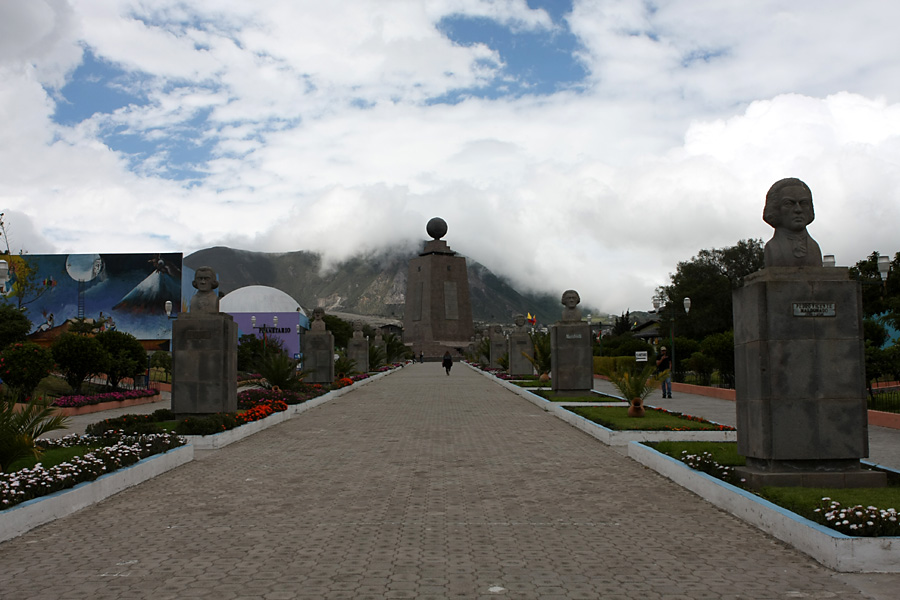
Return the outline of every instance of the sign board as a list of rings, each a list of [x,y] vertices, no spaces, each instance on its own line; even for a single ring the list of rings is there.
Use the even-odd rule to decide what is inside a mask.
[[[637,351],[639,352],[635,352],[635,358],[637,362],[647,362],[648,360],[648,352],[646,351]]]
[[[835,302],[793,302],[792,307],[794,317],[832,317],[836,316]]]

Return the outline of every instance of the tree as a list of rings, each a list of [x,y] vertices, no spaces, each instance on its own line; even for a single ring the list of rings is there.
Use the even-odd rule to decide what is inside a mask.
[[[728,376],[734,375],[735,368],[734,363],[734,337],[733,332],[729,331],[708,336],[700,343],[700,349],[703,355],[707,356],[712,360],[715,367],[721,374]]]
[[[100,332],[95,338],[107,353],[106,367],[105,371],[109,385],[114,389],[118,389],[119,384],[123,378],[136,378],[145,368],[147,364],[147,353],[139,341],[129,333],[114,330]]]
[[[26,337],[31,330],[32,324],[23,312],[8,304],[0,304],[0,349],[4,348],[12,343],[25,341]]]
[[[873,252],[867,258],[856,263],[850,270],[851,276],[861,283],[864,320],[863,327],[865,350],[865,365],[867,386],[871,396],[873,382],[883,377],[893,377],[900,372],[900,351],[894,350],[899,340],[895,340],[895,345],[889,348],[884,348],[890,338],[886,325],[890,325],[896,329],[900,329],[900,252],[895,254],[886,280],[882,280],[877,267],[879,252]]]
[[[335,348],[346,348],[348,343],[352,336],[353,332],[353,326],[349,323],[338,317],[326,314],[323,318],[326,324],[326,329],[332,333],[334,337],[334,342]]]
[[[106,370],[108,355],[101,344],[95,338],[71,333],[65,333],[54,341],[51,347],[51,353],[58,366],[63,373],[65,380],[76,393],[80,393],[83,382],[90,375],[102,373]]]
[[[631,332],[632,326],[630,312],[626,311],[620,317],[616,317],[611,335],[613,337],[619,336]]]
[[[166,376],[166,382],[169,379],[172,368],[172,357],[170,353],[165,351],[156,351],[151,355],[150,362],[150,367],[155,368],[162,369]]]
[[[603,338],[602,351],[602,356],[608,356],[612,357],[621,356],[634,356],[636,351],[647,351],[653,355],[653,349],[651,345],[645,341],[636,337],[630,333],[625,333],[620,335],[610,335]]]
[[[900,329],[900,252],[896,253],[890,263],[890,270],[886,280],[882,280],[877,268],[879,252],[873,252],[867,258],[856,263],[850,270],[851,277],[861,282],[862,286],[863,306],[864,317],[876,317],[880,320],[891,325],[896,329]]]
[[[39,384],[50,372],[54,365],[52,357],[49,351],[31,342],[17,342],[6,347],[0,353],[0,377],[7,386],[12,397],[18,402],[25,402]]]
[[[666,306],[659,309],[661,331],[669,330],[674,315],[676,334],[698,340],[713,334],[727,331],[733,328],[732,301],[732,290],[741,286],[746,276],[762,268],[764,264],[762,241],[757,239],[740,240],[735,246],[718,249],[704,249],[689,261],[678,262],[676,273],[671,275],[671,284],[658,289],[657,293]],[[691,298],[692,305],[689,314],[684,313],[683,300],[687,297]]]
[[[238,364],[238,370],[244,372],[255,372],[259,370],[262,363],[269,356],[285,352],[282,340],[276,337],[268,338],[260,338],[252,334],[246,334],[241,336],[238,346],[237,360]]]

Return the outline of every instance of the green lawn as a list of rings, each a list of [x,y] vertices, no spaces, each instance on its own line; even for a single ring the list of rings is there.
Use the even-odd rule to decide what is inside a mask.
[[[12,463],[6,471],[12,473],[22,469],[34,467],[39,462],[45,468],[51,468],[62,463],[83,455],[92,449],[87,446],[71,446],[73,447],[55,448],[46,450],[38,460],[33,457],[23,458]]]
[[[705,420],[676,413],[647,408],[644,417],[639,418],[627,416],[628,407],[589,407],[568,407],[572,412],[610,429],[624,431],[645,430],[650,431],[683,430],[688,431],[723,430],[723,427]]]

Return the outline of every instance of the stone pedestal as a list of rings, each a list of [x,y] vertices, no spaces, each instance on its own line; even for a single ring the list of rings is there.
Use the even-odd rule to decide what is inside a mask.
[[[354,361],[356,370],[363,374],[369,372],[369,353],[368,340],[363,337],[353,337],[348,341],[347,352],[347,357]]]
[[[238,327],[231,316],[223,313],[181,313],[173,325],[172,411],[178,414],[209,414],[221,412],[233,412],[237,410],[237,361]]]
[[[747,467],[740,472],[751,486],[776,485],[824,487],[885,485],[885,474],[862,470],[858,459],[868,456],[867,419],[860,283],[850,280],[847,268],[793,267],[770,267],[746,277],[744,286],[734,292],[734,314],[738,452],[747,457]]]
[[[316,331],[310,330],[303,336],[304,352],[304,361],[303,370],[308,373],[304,378],[305,382],[314,383],[330,384],[334,382],[334,338],[332,333],[326,330]]]
[[[501,367],[500,361],[503,356],[508,353],[508,348],[507,339],[505,335],[501,332],[497,333],[492,333],[490,337],[490,361],[489,366],[492,368],[500,369]]]
[[[510,335],[509,340],[509,374],[515,376],[523,376],[532,375],[534,370],[532,363],[525,356],[534,357],[534,350],[533,343],[530,336],[526,333],[515,332]]]
[[[561,394],[578,395],[589,393],[593,386],[593,364],[590,328],[587,323],[575,322],[560,322],[550,327],[552,368],[551,372],[553,392]]]

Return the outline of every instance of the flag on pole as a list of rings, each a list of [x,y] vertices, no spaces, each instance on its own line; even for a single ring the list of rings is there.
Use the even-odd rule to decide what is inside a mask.
[[[527,315],[527,320],[531,325],[535,325],[536,323],[536,315],[532,316],[529,311]]]

